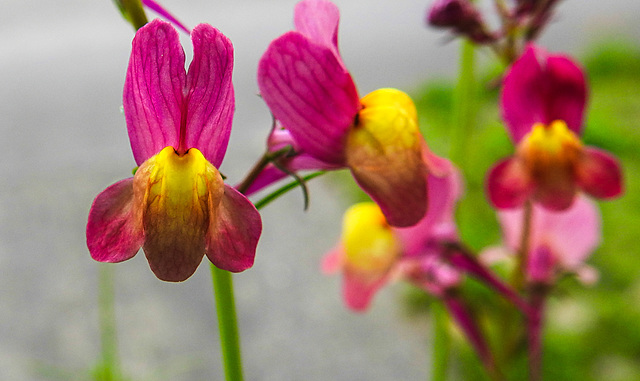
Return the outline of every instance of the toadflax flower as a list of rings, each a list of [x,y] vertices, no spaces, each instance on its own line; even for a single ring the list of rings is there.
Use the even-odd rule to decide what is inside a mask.
[[[185,70],[185,57],[176,31],[169,23],[155,20],[139,30],[134,38],[123,95],[125,117],[134,158],[139,167],[133,177],[115,183],[97,196],[90,211],[87,228],[87,244],[92,258],[102,262],[119,262],[132,258],[142,246],[152,270],[159,279],[169,281],[183,281],[193,274],[205,255],[219,268],[234,272],[242,271],[252,266],[262,226],[258,212],[245,196],[224,183],[218,170],[227,148],[234,109],[234,94],[232,84],[233,49],[231,43],[221,32],[207,24],[199,24],[191,34],[195,52],[187,74]]]
[[[490,172],[488,179],[488,191],[491,202],[497,208],[513,208],[521,205],[528,200],[532,200],[551,210],[563,210],[570,207],[579,189],[594,197],[605,199],[616,197],[622,193],[622,177],[619,165],[614,157],[608,153],[592,147],[584,146],[579,137],[582,131],[587,89],[583,72],[573,61],[563,55],[549,55],[536,45],[529,45],[524,53],[511,67],[505,77],[501,98],[502,113],[512,139],[517,145],[515,156],[499,162]]]
[[[560,212],[548,210],[535,204],[532,209],[529,238],[528,262],[526,269],[528,282],[551,285],[557,279],[558,275],[569,272],[585,276],[582,278],[592,278],[593,270],[583,263],[599,244],[601,237],[601,229],[600,216],[596,205],[585,196],[578,196],[570,208]],[[522,243],[523,216],[524,212],[522,208],[503,210],[498,211],[498,216],[503,232],[505,245],[511,252],[518,252]]]
[[[294,18],[296,30],[286,33],[272,42],[260,60],[258,70],[258,83],[261,95],[283,130],[276,130],[277,134],[288,136],[298,155],[314,159],[321,169],[349,168],[360,186],[378,203],[389,224],[396,226],[412,226],[425,215],[427,201],[426,172],[440,160],[430,153],[419,131],[415,106],[406,93],[393,89],[379,89],[360,99],[355,85],[338,52],[337,37],[339,14],[337,7],[328,0],[304,0],[296,5]],[[309,159],[297,162],[292,158],[286,163],[289,170],[309,169]],[[277,177],[270,173],[270,181]]]
[[[447,289],[459,283],[460,274],[440,258],[438,242],[442,240],[453,240],[457,236],[453,216],[455,204],[460,195],[461,187],[459,176],[454,167],[450,165],[448,175],[439,177],[429,174],[428,184],[430,196],[427,214],[414,226],[407,228],[395,228],[389,225],[377,204],[370,202],[363,202],[355,205],[348,209],[344,216],[341,242],[323,260],[322,267],[324,272],[331,273],[339,271],[343,272],[343,295],[345,303],[349,308],[358,311],[365,310],[376,292],[389,281],[395,278],[402,278],[410,281],[439,297]]]

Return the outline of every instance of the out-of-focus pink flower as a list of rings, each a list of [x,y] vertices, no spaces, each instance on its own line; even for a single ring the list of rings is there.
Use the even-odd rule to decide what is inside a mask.
[[[412,226],[425,215],[427,201],[426,186],[427,170],[438,161],[429,151],[418,129],[417,112],[411,99],[403,92],[393,89],[379,89],[360,99],[354,83],[338,52],[337,37],[339,14],[337,7],[328,0],[305,0],[297,4],[294,18],[296,30],[286,33],[272,42],[260,61],[258,71],[258,84],[263,98],[275,117],[290,136],[298,154],[313,158],[321,168],[349,168],[360,186],[378,203],[389,224],[396,226]],[[306,158],[301,164],[293,160],[287,163],[289,170],[308,169]],[[261,181],[261,185],[266,185],[267,181]]]
[[[224,183],[217,169],[223,160],[229,137],[234,109],[234,96],[232,81],[233,48],[230,41],[218,30],[206,24],[199,24],[191,34],[194,46],[194,57],[187,74],[185,70],[185,57],[176,31],[169,23],[155,20],[138,30],[134,39],[123,95],[124,109],[133,155],[139,168],[133,177],[115,183],[97,196],[90,211],[86,233],[89,252],[94,259],[103,262],[119,262],[132,258],[142,246],[152,270],[158,278],[168,281],[183,281],[193,274],[205,255],[219,268],[235,272],[242,271],[252,266],[262,226],[260,216],[254,206],[243,195]]]
[[[600,216],[595,204],[585,196],[578,196],[570,208],[563,211],[552,211],[534,204],[532,211],[529,241],[527,272],[528,280],[533,283],[552,284],[559,274],[564,272],[581,273],[586,268],[584,262],[597,246],[601,238],[601,227]],[[519,251],[521,246],[524,213],[523,208],[498,211],[498,216],[503,230],[505,245],[513,252]]]
[[[440,248],[439,241],[455,239],[456,235],[453,217],[455,203],[461,192],[460,180],[456,170],[450,165],[448,175],[441,177],[430,176],[428,183],[430,197],[428,211],[424,218],[414,226],[409,228],[394,228],[388,224],[378,205],[370,202],[359,203],[351,207],[345,214],[341,241],[336,248],[325,256],[322,266],[324,272],[329,273],[343,271],[343,293],[345,304],[353,310],[364,311],[369,305],[376,292],[390,280],[400,278],[410,281],[437,296],[442,296],[445,290],[459,284],[460,276],[456,270],[439,258]]]
[[[551,210],[564,210],[570,207],[577,192],[581,190],[594,197],[605,199],[616,197],[622,193],[622,174],[617,160],[607,152],[583,145],[579,138],[582,130],[587,93],[583,71],[573,62],[563,55],[549,55],[539,47],[530,44],[524,53],[512,66],[505,77],[501,99],[502,114],[512,139],[517,146],[516,155],[498,163],[488,174],[488,194],[493,205],[501,209],[521,206],[527,200],[532,200]]]

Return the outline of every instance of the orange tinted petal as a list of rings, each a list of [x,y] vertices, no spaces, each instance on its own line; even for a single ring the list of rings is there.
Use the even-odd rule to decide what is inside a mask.
[[[346,148],[346,162],[358,184],[377,202],[391,225],[401,227],[410,226],[418,222],[426,213],[427,199],[426,182],[427,168],[423,158],[423,139],[419,132],[415,107],[407,95],[395,89],[380,89],[364,97],[361,101],[363,108],[360,112],[357,123],[348,134]]]

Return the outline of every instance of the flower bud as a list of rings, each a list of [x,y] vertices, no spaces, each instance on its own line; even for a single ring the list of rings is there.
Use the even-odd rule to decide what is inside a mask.
[[[439,28],[450,28],[456,33],[462,35],[479,44],[489,43],[495,40],[496,36],[487,30],[481,15],[477,8],[467,0],[436,0],[431,7],[427,15],[427,24]]]

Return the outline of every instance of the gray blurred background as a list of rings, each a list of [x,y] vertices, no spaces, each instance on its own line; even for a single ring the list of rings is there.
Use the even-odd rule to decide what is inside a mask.
[[[0,0],[0,174],[0,380],[50,380],[39,370],[50,365],[82,378],[99,358],[99,335],[97,305],[97,264],[88,256],[84,233],[87,214],[93,198],[111,183],[129,176],[134,165],[121,109],[121,93],[133,32],[110,1],[63,0],[59,1]],[[347,204],[334,174],[310,184],[312,196],[309,212],[303,212],[300,191],[295,191],[263,209],[264,229],[254,267],[234,278],[247,380],[424,380],[429,378],[429,321],[405,318],[397,287],[388,287],[379,294],[367,314],[354,314],[342,307],[339,278],[324,277],[319,271],[319,260],[338,240],[341,216]],[[181,284],[161,283],[151,272],[142,254],[116,267],[119,346],[125,373],[134,380],[198,380],[223,378],[209,268],[203,264],[192,278]],[[411,93],[427,80],[455,75],[457,47],[445,33],[427,29],[422,22],[429,1],[381,0],[336,0],[341,12],[340,49],[362,95],[380,87],[396,87]],[[234,129],[222,170],[233,184],[240,179],[262,152],[270,124],[269,112],[257,96],[256,63],[270,41],[291,28],[294,0],[163,0],[163,4],[189,26],[208,21],[232,39],[236,55],[234,76],[237,101]],[[588,43],[615,34],[640,37],[640,2],[633,0],[566,0],[558,7],[558,15],[541,40],[552,51],[562,50],[579,55]],[[191,47],[187,37],[182,35],[189,58]]]

